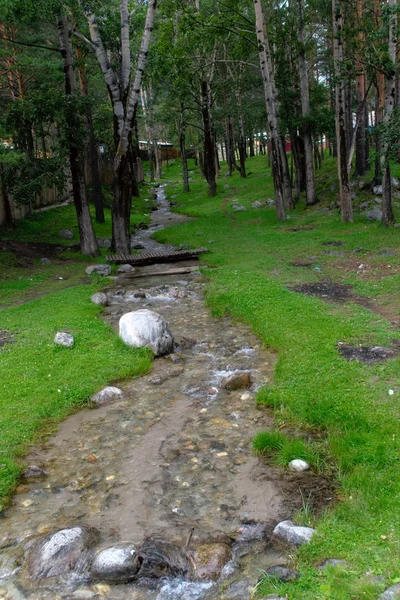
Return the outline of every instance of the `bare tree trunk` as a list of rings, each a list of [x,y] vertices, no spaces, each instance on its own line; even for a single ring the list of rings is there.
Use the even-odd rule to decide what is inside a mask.
[[[254,148],[254,136],[253,131],[250,136],[250,143],[249,141],[250,147],[250,157],[254,157],[255,153]]]
[[[179,127],[180,147],[181,157],[183,176],[183,189],[185,193],[190,191],[189,181],[187,160],[186,151],[186,132],[185,109],[184,102],[180,102],[180,129]]]
[[[201,86],[201,106],[203,122],[204,136],[204,171],[206,179],[208,183],[209,189],[208,195],[211,197],[215,196],[217,192],[216,185],[216,174],[215,159],[214,142],[211,112],[211,87],[209,81],[202,81]]]
[[[301,102],[302,110],[302,135],[304,142],[305,166],[306,192],[306,206],[312,206],[318,202],[315,185],[312,155],[312,136],[310,122],[310,111],[309,90],[307,66],[305,51],[304,18],[304,0],[298,0],[298,13],[299,17],[298,24],[298,35],[300,46],[298,58]]]
[[[396,95],[396,70],[397,48],[397,0],[388,0],[388,4],[390,8],[389,19],[388,53],[391,64],[387,66],[386,81],[385,111],[383,121],[387,128],[390,123],[395,105]],[[388,139],[389,132],[387,131],[382,143],[381,164],[381,168],[383,172],[382,191],[382,225],[387,226],[395,222],[392,206],[392,189],[391,176],[388,152],[390,143]]]
[[[74,202],[77,216],[80,239],[80,245],[81,253],[87,255],[95,257],[99,255],[99,251],[97,241],[94,232],[86,194],[83,170],[83,162],[79,152],[79,149],[72,140],[68,149],[69,153],[69,160],[71,172]],[[69,35],[68,23],[66,18],[60,14],[57,17],[57,23],[60,45],[60,51],[63,63],[64,74],[65,92],[65,96],[73,96],[76,92],[76,85],[75,76],[73,68],[73,60],[72,47]],[[79,115],[68,106],[66,118],[69,139],[74,139],[73,132],[79,129]]]
[[[343,61],[343,24],[342,5],[340,0],[332,0],[333,24],[333,39],[334,67],[336,83],[335,84],[335,115],[338,163],[338,174],[340,195],[341,213],[342,222],[353,222],[353,214],[351,193],[347,163],[347,142],[345,122],[346,116],[346,97],[342,71]]]
[[[95,207],[95,217],[97,222],[101,223],[105,222],[104,214],[102,193],[100,177],[98,165],[98,156],[94,133],[91,108],[88,103],[85,112],[89,161],[89,165],[91,174],[92,186],[92,196]],[[78,60],[78,72],[81,93],[83,97],[88,97],[88,90],[87,79],[84,64],[84,53],[80,48],[76,48],[76,53]]]
[[[279,120],[276,94],[271,80],[274,76],[272,70],[269,42],[266,33],[264,17],[261,4],[261,0],[254,0],[256,23],[256,29],[259,52],[260,65],[263,81],[268,123],[268,133],[271,140],[272,165],[275,193],[276,214],[278,220],[286,220],[285,205],[283,197],[284,189],[281,170],[282,168],[282,153],[280,147],[281,142],[279,132]]]

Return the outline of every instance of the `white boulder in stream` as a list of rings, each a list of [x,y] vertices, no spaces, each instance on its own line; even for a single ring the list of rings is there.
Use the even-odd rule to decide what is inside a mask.
[[[109,583],[125,583],[135,578],[140,568],[141,563],[136,552],[136,547],[130,543],[121,543],[114,546],[102,549],[97,552],[93,560],[90,571],[90,575],[91,579],[103,581]]]
[[[280,541],[286,543],[291,544],[297,546],[310,542],[315,532],[314,528],[307,527],[297,526],[293,524],[290,520],[286,520],[279,523],[276,526],[273,531],[273,536]]]
[[[79,571],[79,565],[83,566],[86,561],[88,550],[97,544],[99,537],[98,531],[95,528],[79,526],[77,527],[63,529],[37,538],[33,543],[29,545],[26,556],[26,568],[29,576],[33,579],[40,579],[57,576],[74,571]]]
[[[119,322],[119,334],[124,343],[131,347],[138,348],[143,348],[148,347],[158,356],[170,353],[173,349],[173,337],[168,327],[167,323],[158,313],[145,309],[140,310],[128,313],[122,316]]]

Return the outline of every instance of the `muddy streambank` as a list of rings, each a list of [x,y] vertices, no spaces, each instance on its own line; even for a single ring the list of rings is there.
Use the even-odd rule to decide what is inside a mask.
[[[204,305],[204,283],[198,271],[183,275],[146,276],[146,266],[138,278],[120,277],[107,291],[109,304],[104,311],[104,318],[117,332],[119,318],[126,312],[147,307],[161,314],[168,322],[175,339],[175,354],[155,360],[151,372],[144,377],[119,383],[124,399],[93,409],[85,409],[65,420],[56,435],[29,455],[28,462],[44,469],[47,476],[22,483],[10,507],[1,515],[0,548],[0,598],[39,600],[101,598],[149,600],[248,599],[262,571],[271,566],[288,564],[289,560],[283,550],[271,543],[270,534],[277,522],[291,517],[302,504],[302,498],[330,501],[329,492],[312,472],[289,474],[251,455],[251,439],[257,431],[273,426],[268,412],[255,406],[254,395],[257,389],[272,380],[276,356],[262,348],[258,339],[243,325],[226,318],[214,319]],[[94,527],[95,542],[78,566],[56,575],[34,578],[22,557],[39,536],[60,529]],[[126,542],[141,550],[141,577],[128,583],[112,582],[93,577],[89,565],[96,551]],[[148,250],[161,247],[150,238],[154,230],[169,223],[182,222],[184,217],[169,213],[169,205],[161,188],[158,195],[159,209],[153,213],[152,228],[134,235],[132,243]],[[252,385],[249,389],[225,390],[221,383],[227,375],[239,371],[251,372]],[[212,561],[226,565],[213,571],[208,568]],[[200,548],[210,559],[198,558]]]

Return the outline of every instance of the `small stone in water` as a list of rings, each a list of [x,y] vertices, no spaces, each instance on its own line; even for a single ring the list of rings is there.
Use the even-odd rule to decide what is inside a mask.
[[[295,459],[290,462],[288,466],[290,471],[298,472],[302,472],[307,470],[309,469],[309,465],[306,461],[299,459]]]
[[[194,553],[193,558],[195,566],[195,577],[201,579],[215,579],[219,577],[224,566],[231,558],[231,549],[226,543],[212,543],[210,544],[203,544],[197,547]]]
[[[252,384],[251,375],[251,371],[237,371],[226,377],[222,381],[222,387],[226,389],[231,391],[250,387]]]
[[[241,395],[240,399],[243,401],[247,401],[251,399],[251,394],[249,392],[245,392],[245,393]]]
[[[47,475],[47,472],[35,465],[31,465],[23,472],[23,477],[27,479],[43,477]]]

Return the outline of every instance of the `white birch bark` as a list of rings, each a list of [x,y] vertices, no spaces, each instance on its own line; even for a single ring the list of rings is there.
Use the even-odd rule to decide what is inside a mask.
[[[303,129],[303,134],[305,157],[305,161],[306,197],[306,203],[308,206],[313,205],[317,202],[313,167],[312,144],[312,140],[309,121],[310,117],[310,109],[309,90],[307,66],[305,51],[304,18],[304,0],[298,0],[298,35],[300,47],[298,56],[300,88],[302,115],[304,120]]]
[[[124,96],[129,86],[131,66],[130,37],[129,32],[129,21],[128,0],[120,0],[120,14],[121,44],[121,63],[120,84],[122,96]]]
[[[335,84],[335,116],[337,147],[337,156],[339,187],[340,193],[341,217],[343,222],[353,222],[353,214],[351,194],[347,161],[347,147],[345,121],[346,108],[344,84],[342,75],[343,55],[343,41],[342,37],[343,29],[343,23],[342,6],[340,0],[332,0],[333,24],[333,45]]]
[[[271,79],[272,72],[270,63],[272,62],[267,58],[270,54],[269,44],[267,38],[264,17],[260,0],[254,0],[256,23],[256,30],[259,54],[261,72],[264,86],[264,93],[266,105],[268,129],[271,140],[274,168],[274,182],[276,198],[276,211],[278,220],[285,220],[286,216],[283,201],[283,195],[281,173],[281,159],[279,147],[280,144],[278,126],[276,98],[274,94]]]

